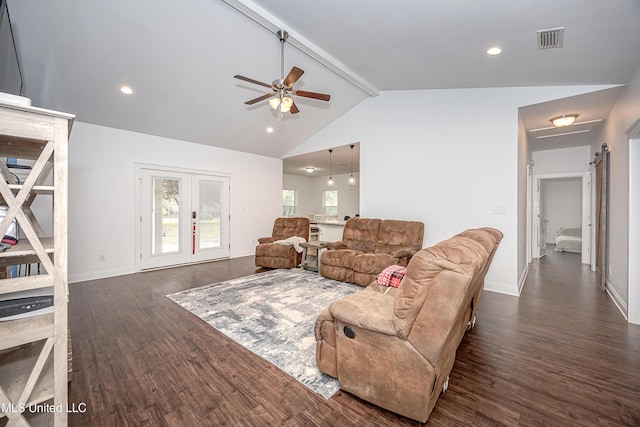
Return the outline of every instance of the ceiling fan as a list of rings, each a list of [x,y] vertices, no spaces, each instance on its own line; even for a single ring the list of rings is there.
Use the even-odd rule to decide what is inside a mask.
[[[234,78],[265,87],[270,88],[271,92],[246,102],[247,105],[252,105],[261,101],[268,99],[272,108],[282,113],[289,112],[296,115],[299,111],[291,95],[315,99],[323,101],[330,101],[330,95],[293,89],[295,84],[305,71],[294,66],[286,77],[284,75],[284,46],[289,34],[283,30],[279,30],[276,34],[280,41],[281,45],[281,78],[273,81],[271,85],[246,77],[239,75],[235,75]]]

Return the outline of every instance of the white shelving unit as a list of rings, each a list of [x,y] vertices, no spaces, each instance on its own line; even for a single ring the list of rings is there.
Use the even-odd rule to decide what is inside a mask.
[[[74,119],[73,115],[23,105],[0,103],[0,205],[7,206],[7,213],[0,223],[0,236],[4,235],[12,220],[16,219],[21,231],[20,242],[4,252],[0,252],[0,268],[6,270],[6,266],[39,263],[42,268],[38,275],[0,279],[0,294],[52,287],[54,298],[54,312],[21,319],[0,322],[0,424],[4,424],[4,416],[9,419],[8,425],[20,426],[41,425],[67,426],[68,378],[67,308],[68,296],[67,265],[67,190],[68,136]],[[35,199],[42,195],[52,197],[52,235],[46,236],[31,208]],[[5,163],[8,157],[33,161],[30,172],[24,181],[19,184]],[[45,402],[47,410],[34,411],[20,409]]]

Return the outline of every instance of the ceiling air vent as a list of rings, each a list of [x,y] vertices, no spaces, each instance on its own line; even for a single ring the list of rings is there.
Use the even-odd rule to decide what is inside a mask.
[[[538,45],[538,49],[542,49],[559,48],[563,47],[564,31],[564,27],[560,28],[551,29],[543,30],[539,30],[537,33]]]

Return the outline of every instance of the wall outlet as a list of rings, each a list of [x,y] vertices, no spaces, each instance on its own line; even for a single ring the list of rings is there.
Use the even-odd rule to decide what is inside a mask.
[[[107,257],[106,254],[100,254],[99,257],[99,262],[105,262],[107,261]]]
[[[507,207],[505,206],[493,206],[492,209],[492,214],[502,215],[506,215],[507,213]]]

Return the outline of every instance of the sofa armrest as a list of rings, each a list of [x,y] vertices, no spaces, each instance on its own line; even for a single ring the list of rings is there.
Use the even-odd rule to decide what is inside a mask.
[[[397,265],[407,266],[411,258],[412,257],[418,252],[417,250],[401,249],[393,253],[392,257],[397,260]]]
[[[317,342],[324,338],[322,334],[322,327],[324,322],[333,322],[334,319],[329,310],[329,306],[320,313],[316,319],[314,326],[314,334]]]
[[[262,237],[258,239],[258,242],[261,244],[268,243],[272,243],[276,240],[272,237]]]
[[[330,250],[336,250],[343,249],[347,249],[347,245],[342,241],[337,241],[339,242],[327,242],[326,244],[326,248]]]
[[[328,310],[334,319],[359,328],[392,336],[396,335],[395,329],[393,323],[394,298],[386,294],[365,289],[365,290],[351,294],[331,304]]]

